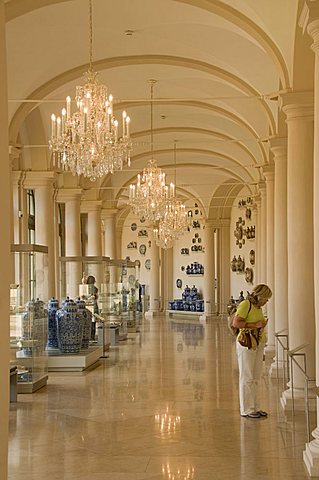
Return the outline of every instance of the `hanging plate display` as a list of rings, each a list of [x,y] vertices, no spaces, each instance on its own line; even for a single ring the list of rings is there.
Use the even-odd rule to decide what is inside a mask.
[[[136,223],[132,223],[131,226],[131,230],[134,231],[137,229],[137,224]]]
[[[133,286],[135,282],[135,277],[132,273],[130,276],[129,274],[128,280],[129,284]]]
[[[181,279],[177,279],[176,282],[177,289],[178,288],[182,288],[182,280]]]
[[[152,269],[151,268],[151,260],[149,259],[148,258],[145,262],[145,268],[148,270]]]
[[[139,251],[141,255],[145,255],[146,251],[146,245],[142,244],[141,246],[140,244]]]

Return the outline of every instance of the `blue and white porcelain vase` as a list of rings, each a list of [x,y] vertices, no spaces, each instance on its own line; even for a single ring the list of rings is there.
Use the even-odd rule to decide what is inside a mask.
[[[57,330],[56,317],[56,313],[59,308],[59,301],[55,298],[53,297],[49,300],[48,305],[48,347],[51,348],[58,348]]]
[[[77,304],[79,314],[82,316],[83,326],[83,334],[81,348],[84,349],[88,349],[89,347],[89,343],[91,335],[92,314],[90,310],[86,308],[86,304],[84,300],[82,300],[78,297],[76,301],[76,306]]]
[[[81,349],[83,334],[83,317],[79,314],[77,304],[71,299],[67,298],[63,303],[62,308],[56,311],[57,334],[58,344],[61,353],[71,354],[78,353]]]

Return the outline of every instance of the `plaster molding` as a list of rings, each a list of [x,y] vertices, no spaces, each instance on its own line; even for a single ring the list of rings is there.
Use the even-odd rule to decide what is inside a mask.
[[[76,188],[71,188],[65,189],[67,188],[63,188],[58,190],[56,198],[58,203],[67,203],[73,201],[80,201],[83,193],[82,189]]]
[[[102,200],[85,200],[81,202],[81,213],[87,213],[100,211],[102,207]]]
[[[24,179],[23,187],[27,189],[35,189],[41,187],[52,187],[56,180],[56,173],[52,171],[26,171],[25,181]]]

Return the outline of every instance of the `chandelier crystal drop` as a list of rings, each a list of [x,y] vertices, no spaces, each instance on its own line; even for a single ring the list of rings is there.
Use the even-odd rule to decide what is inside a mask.
[[[113,96],[108,94],[106,86],[98,82],[97,73],[93,71],[92,64],[92,0],[89,0],[90,14],[90,64],[84,85],[76,87],[75,102],[78,110],[71,114],[71,97],[66,97],[66,108],[62,109],[61,116],[56,117],[53,113],[51,117],[51,138],[49,142],[49,147],[52,152],[54,164],[59,168],[70,172],[74,175],[82,175],[93,181],[109,173],[122,169],[125,164],[130,165],[130,156],[132,149],[132,143],[130,137],[130,118],[124,110],[122,114],[122,136],[119,136],[119,122],[115,118],[113,111]]]

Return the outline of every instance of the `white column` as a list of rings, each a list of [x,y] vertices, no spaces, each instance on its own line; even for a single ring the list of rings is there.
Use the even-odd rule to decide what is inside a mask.
[[[0,479],[7,480],[8,426],[9,394],[9,377],[8,373],[9,357],[9,291],[10,265],[10,209],[5,207],[10,201],[10,176],[8,146],[8,113],[6,51],[5,36],[5,26],[4,1],[0,0],[0,111],[0,122],[2,126],[0,130],[0,152],[1,164],[0,187],[0,201],[2,206],[1,219],[0,252],[1,274],[2,281],[0,283],[0,323],[1,327],[0,344],[0,383],[1,387],[0,404],[0,409],[1,413],[0,420]]]
[[[315,343],[314,298],[313,209],[313,142],[314,138],[313,111],[313,93],[290,93],[283,97],[283,110],[287,117],[288,133],[287,195],[287,223],[288,259],[288,302],[289,346],[291,351],[304,344],[308,345],[300,351],[307,354],[307,372],[310,378],[314,378],[315,372]],[[295,408],[304,409],[304,378],[298,369],[294,369],[294,390]],[[285,409],[292,409],[292,393],[290,388],[282,394],[282,403]]]
[[[159,247],[155,246],[157,245],[153,241],[151,249],[151,259],[150,282],[149,286],[150,304],[150,308],[149,312],[147,312],[146,316],[151,316],[158,311],[159,307],[159,287],[160,283],[159,278]]]
[[[314,92],[314,163],[314,174],[313,178],[314,192],[313,217],[314,223],[314,281],[315,313],[315,332],[316,337],[315,341],[316,349],[316,386],[319,387],[319,307],[319,270],[318,272],[319,262],[318,244],[319,238],[319,189],[318,185],[319,177],[319,135],[318,131],[319,125],[319,2],[315,1],[311,3],[308,1],[303,10],[304,19],[308,25],[308,32],[314,40],[312,48],[315,53]],[[307,444],[304,453],[304,460],[310,476],[319,476],[319,401],[317,396],[317,426],[313,433],[314,440]]]
[[[33,172],[27,172],[24,184],[24,188],[34,190],[35,200],[35,236],[36,244],[48,246],[48,278],[44,279],[45,287],[45,292],[48,292],[49,298],[56,295],[55,288],[55,247],[54,243],[55,237],[54,233],[55,215],[53,196],[53,186],[55,179],[55,173],[46,171],[37,171]],[[39,282],[38,289],[39,296],[45,301],[47,300],[41,292],[41,285]]]
[[[62,189],[58,192],[57,201],[60,203],[65,203],[65,256],[72,256],[81,257],[81,237],[80,214],[80,210],[82,191],[83,190],[74,188],[76,189]],[[78,296],[78,285],[81,283],[82,273],[81,263],[77,262],[72,262],[68,271],[67,280],[66,293],[70,295],[72,299]]]
[[[102,220],[104,224],[104,256],[108,257],[111,259],[116,259],[116,234],[115,225],[117,210],[115,209],[102,209],[101,216]]]
[[[274,285],[274,320],[275,332],[279,332],[288,333],[288,267],[287,244],[287,138],[274,137],[270,139],[270,146],[274,156],[275,170],[274,201]],[[283,375],[283,349],[278,345],[278,356],[271,367],[271,375]]]
[[[255,198],[255,202],[256,206],[254,210],[256,221],[255,219],[256,232],[255,239],[256,237],[256,242],[255,263],[255,277],[254,284],[256,285],[261,282],[260,277],[261,279],[261,196],[259,193]]]
[[[88,256],[102,256],[102,236],[101,213],[101,209],[102,201],[84,201],[81,205],[81,213],[88,213],[88,230],[87,253]]]
[[[214,296],[215,292],[215,253],[214,238],[215,224],[208,220],[205,222],[204,239],[205,250],[204,259],[204,280],[203,295],[205,310],[205,316],[215,312],[215,300]]]
[[[266,271],[267,285],[271,288],[273,295],[266,306],[266,310],[269,320],[267,328],[267,351],[275,351],[275,341],[274,334],[275,330],[274,307],[274,298],[275,294],[274,289],[274,165],[269,165],[263,168],[263,173],[266,180],[266,188],[267,192],[266,199],[266,210],[267,214],[266,221],[266,231],[263,232],[266,237],[267,252],[266,259]]]
[[[266,185],[264,181],[259,183],[260,196],[261,200],[260,209],[260,229],[259,233],[260,243],[260,264],[259,279],[259,283],[267,283],[267,239],[266,235],[267,221],[267,204]]]

